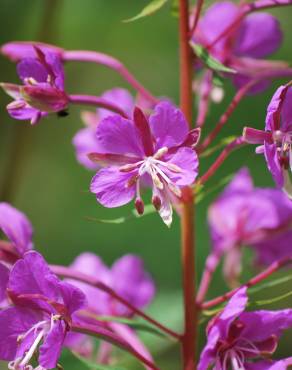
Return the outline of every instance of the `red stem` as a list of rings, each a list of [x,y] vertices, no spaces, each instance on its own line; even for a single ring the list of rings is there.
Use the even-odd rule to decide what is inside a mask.
[[[204,140],[202,144],[198,149],[199,153],[203,152],[212,142],[217,136],[223,127],[227,122],[234,111],[248,91],[256,82],[255,81],[251,81],[238,90],[236,94],[233,98],[227,109],[223,114],[221,117],[213,130]]]
[[[135,314],[141,317],[155,326],[164,332],[178,340],[182,337],[177,333],[166,327],[149,316],[142,311],[135,307],[129,302],[115,292],[115,291],[105,284],[88,275],[87,275],[64,266],[55,265],[51,265],[50,268],[55,274],[63,277],[72,279],[77,280],[92,286],[108,294],[115,299],[131,310]]]
[[[69,95],[68,98],[69,98],[69,102],[73,104],[84,105],[89,105],[97,107],[106,109],[115,113],[119,114],[125,118],[129,118],[127,114],[120,107],[113,103],[108,101],[108,100],[95,96],[87,95]]]
[[[154,104],[156,104],[158,101],[127,69],[120,61],[116,59],[111,56],[101,53],[92,51],[75,50],[73,51],[64,51],[62,57],[64,61],[72,61],[89,62],[98,64],[106,66],[116,71],[137,91],[148,100]]]
[[[292,257],[287,257],[275,262],[272,264],[266,269],[251,279],[240,287],[230,291],[227,293],[223,295],[201,304],[201,309],[208,309],[212,307],[222,303],[230,299],[242,286],[246,286],[249,288],[261,282],[277,271],[281,268],[292,263]]]
[[[243,139],[244,138],[240,137],[235,139],[235,140],[228,144],[215,161],[203,176],[199,179],[200,184],[204,184],[211,176],[213,176],[218,169],[233,150],[238,148],[246,144]]]
[[[194,204],[193,193],[190,188],[184,189],[185,201],[182,205],[181,226],[181,249],[182,257],[183,279],[184,313],[184,332],[182,344],[183,354],[183,370],[193,370],[196,368],[197,316],[197,307],[195,301],[195,248],[194,221]],[[192,60],[192,52],[189,43],[189,5],[188,0],[179,0],[179,30],[180,52],[180,107],[190,125],[192,121],[192,73],[193,69]]]

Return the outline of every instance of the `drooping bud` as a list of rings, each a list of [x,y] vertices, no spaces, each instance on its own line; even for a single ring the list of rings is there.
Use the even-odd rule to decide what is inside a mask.
[[[159,211],[161,207],[162,203],[161,198],[157,195],[153,195],[152,199],[152,203],[156,210]]]
[[[266,141],[268,142],[272,142],[272,135],[270,132],[266,132],[261,130],[259,130],[249,127],[245,127],[243,130],[243,138],[245,142],[252,144],[262,144]]]
[[[135,206],[136,210],[139,215],[143,215],[144,211],[144,204],[143,200],[139,197],[137,198],[136,198],[135,202]]]

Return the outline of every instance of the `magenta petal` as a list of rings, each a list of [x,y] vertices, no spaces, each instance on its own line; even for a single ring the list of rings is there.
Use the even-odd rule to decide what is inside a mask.
[[[281,129],[284,131],[291,131],[292,129],[292,103],[291,105],[292,97],[292,86],[288,87],[286,92],[282,107],[281,108]]]
[[[86,298],[84,293],[78,288],[66,282],[61,282],[60,281],[59,286],[63,300],[63,302],[70,315],[85,306],[86,302]]]
[[[93,178],[90,187],[90,191],[95,194],[98,201],[104,206],[109,208],[118,207],[124,205],[128,203],[134,198],[136,191],[135,184],[129,186],[128,182],[136,175],[132,172],[120,172],[118,168],[112,167],[107,167],[109,168],[101,169]]]
[[[1,53],[13,61],[17,61],[21,60],[25,58],[32,58],[36,57],[36,52],[33,46],[35,45],[39,48],[44,52],[51,52],[57,54],[61,57],[63,52],[61,48],[56,47],[56,46],[38,42],[19,42],[15,41],[4,44],[1,48]]]
[[[77,160],[85,167],[91,170],[97,170],[100,166],[92,161],[88,158],[88,154],[94,152],[98,152],[98,143],[95,132],[91,127],[87,127],[89,128],[84,128],[80,130],[76,134],[73,139],[73,144],[75,148]]]
[[[116,322],[111,322],[110,325],[111,329],[128,343],[129,343],[132,348],[133,348],[145,358],[149,361],[153,363],[153,359],[151,354],[145,345],[141,341],[136,333],[130,328],[126,325]],[[151,370],[151,368],[147,366],[145,366],[146,369]]]
[[[240,317],[240,321],[244,323],[245,327],[242,333],[242,336],[248,338],[254,342],[259,342],[265,340],[271,336],[274,335],[278,337],[282,334],[283,331],[292,327],[292,309],[285,309],[283,310],[274,311],[258,310],[260,311],[246,312],[242,313]],[[262,328],[262,330],[258,330],[258,328]]]
[[[40,83],[46,83],[48,78],[48,72],[44,65],[38,60],[33,58],[26,58],[19,62],[17,66],[17,72],[21,80],[25,83],[27,78],[31,78]]]
[[[59,293],[59,282],[57,278],[50,270],[47,264],[41,255],[36,252],[29,252],[25,254],[23,259],[17,261],[11,270],[8,287],[15,295],[28,294],[38,294],[43,295],[53,300],[57,300]]]
[[[103,93],[101,97],[110,102],[115,104],[126,112],[130,117],[134,107],[134,100],[132,96],[129,92],[128,90],[121,88],[114,88],[112,89],[107,91]],[[105,109],[98,109],[97,112],[99,119],[102,120],[112,114],[113,113]]]
[[[173,147],[178,146],[183,143],[186,139],[188,134],[188,124],[182,112],[175,106],[168,102],[164,101],[156,105],[154,112],[149,118],[149,122],[152,133],[156,141],[156,150],[162,147],[166,147],[170,148]]]
[[[0,311],[0,328],[1,326],[0,335],[0,360],[10,361],[14,360],[18,349],[17,339],[19,335],[26,333],[32,326],[40,320],[40,317],[32,310],[24,308],[18,308],[14,307]]]
[[[0,264],[0,304],[6,297],[6,290],[9,278],[9,270],[6,266],[1,263]]]
[[[198,41],[204,45],[208,45],[215,41],[218,36],[232,24],[240,12],[240,8],[236,4],[231,1],[219,1],[212,5],[208,9],[200,21],[198,27]],[[226,45],[227,47],[228,38],[224,37],[213,46],[212,51],[218,59],[222,60],[222,57],[224,60]]]
[[[65,325],[62,321],[58,321],[54,324],[53,328],[45,338],[44,341],[39,350],[39,363],[43,368],[48,369],[54,369],[56,366],[61,353],[62,347],[66,336]]]
[[[281,126],[280,120],[276,119],[276,114],[280,108],[281,106],[283,97],[287,88],[286,86],[280,86],[276,91],[273,96],[269,104],[267,109],[266,122],[265,129],[271,131],[278,130],[282,127]]]
[[[268,144],[267,141],[264,145],[265,151],[266,152],[264,152],[268,168],[272,175],[277,185],[282,188],[284,185],[284,181],[283,172],[278,159],[277,149],[275,144]]]
[[[247,291],[247,287],[242,287],[235,293],[216,320],[214,325],[217,325],[220,329],[221,334],[222,338],[226,338],[231,324],[237,317],[243,313],[247,305],[248,300]],[[210,333],[211,335],[211,330]]]
[[[222,196],[229,196],[235,193],[241,193],[239,194],[248,193],[246,194],[251,193],[254,188],[253,181],[249,171],[247,167],[242,167],[236,174],[232,180],[224,190]]]
[[[44,52],[45,60],[48,66],[48,72],[53,74],[52,79],[53,77],[53,83],[56,88],[60,90],[64,90],[64,72],[63,65],[60,58],[56,53],[48,52]]]
[[[172,181],[174,183],[179,186],[183,186],[190,185],[194,182],[198,174],[199,161],[196,153],[192,148],[183,147],[178,149],[176,153],[172,156],[170,158],[166,163],[175,164],[181,170],[176,172],[166,169],[164,171],[169,177]]]
[[[237,35],[235,47],[235,54],[254,58],[263,58],[275,52],[279,47],[282,41],[282,32],[280,28],[280,25],[277,19],[268,13],[255,13],[247,16],[243,20]]]
[[[155,287],[154,282],[150,276],[145,270],[143,260],[135,255],[125,255],[114,263],[111,270],[112,274],[113,284],[114,284],[113,288],[124,298],[134,305],[135,307],[142,308],[151,302],[155,293]],[[118,307],[119,315],[123,315],[128,313],[128,309],[123,306]]]
[[[97,127],[97,131],[96,133],[99,146],[101,153],[107,153],[127,155],[133,155],[139,157],[143,156],[144,152],[140,137],[138,131],[134,125],[130,120],[125,119],[118,115],[113,115],[108,117],[101,121]]]
[[[19,254],[22,255],[26,251],[30,250],[33,246],[32,241],[33,230],[30,222],[26,216],[21,212],[7,203],[2,202],[0,205],[0,228],[7,237],[14,245]]]
[[[88,275],[95,278],[100,281],[106,284],[111,285],[111,276],[110,272],[108,268],[99,257],[92,253],[81,253],[74,261],[70,267],[74,270]],[[103,292],[98,289],[94,288],[87,284],[71,280],[68,281],[72,284],[82,290],[85,294],[90,308],[94,309],[98,312],[102,314],[110,314],[109,307],[109,295]]]
[[[30,120],[32,124],[33,122],[37,124],[38,119],[47,115],[47,113],[45,112],[41,112],[37,109],[32,107],[22,100],[19,101],[16,101],[11,103],[7,106],[7,110],[10,116],[15,119],[18,120]]]
[[[290,364],[291,366],[291,362],[288,363],[287,361],[283,360],[276,361],[268,360],[264,360],[262,361],[258,361],[254,363],[252,363],[246,364],[246,370],[288,370],[289,366]]]

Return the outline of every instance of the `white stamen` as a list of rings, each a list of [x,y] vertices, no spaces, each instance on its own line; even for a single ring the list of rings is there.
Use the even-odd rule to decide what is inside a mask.
[[[43,337],[45,333],[45,330],[41,330],[29,350],[26,354],[25,356],[19,364],[19,366],[23,366],[27,365],[30,361],[37,348]]]

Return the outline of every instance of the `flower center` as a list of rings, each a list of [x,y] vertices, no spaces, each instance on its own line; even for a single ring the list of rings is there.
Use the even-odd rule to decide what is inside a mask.
[[[279,130],[273,133],[273,139],[275,143],[277,146],[277,151],[281,165],[286,169],[290,168],[292,171],[292,132],[283,132]]]
[[[50,320],[45,320],[39,322],[33,326],[25,333],[18,336],[17,341],[20,344],[28,336],[33,333],[34,337],[34,340],[29,349],[24,353],[22,357],[16,359],[8,364],[8,368],[11,370],[21,370],[19,369],[31,370],[34,368],[29,364],[31,360],[39,345],[43,339],[53,328],[56,321],[60,320],[60,315],[51,315]],[[42,370],[41,365],[36,368],[38,370]]]

